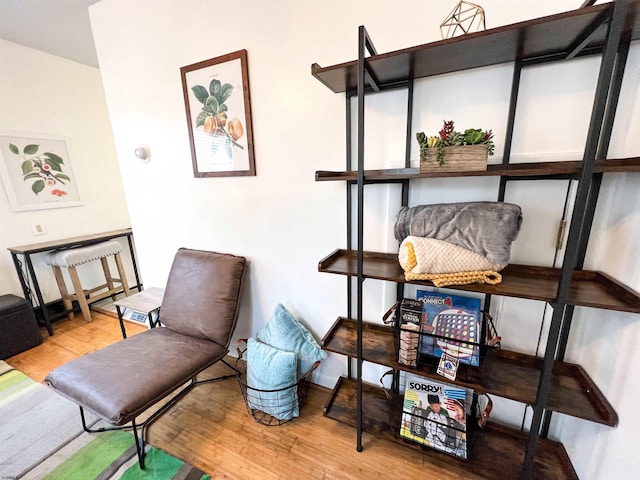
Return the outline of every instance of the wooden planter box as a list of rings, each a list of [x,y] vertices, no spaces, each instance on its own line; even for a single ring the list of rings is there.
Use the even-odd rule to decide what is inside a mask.
[[[444,164],[440,166],[437,159],[438,148],[430,148],[426,149],[426,155],[420,157],[420,173],[439,171],[438,172],[449,171],[447,172],[462,171],[479,171],[487,169],[488,149],[488,145],[480,145],[450,146],[444,148]]]

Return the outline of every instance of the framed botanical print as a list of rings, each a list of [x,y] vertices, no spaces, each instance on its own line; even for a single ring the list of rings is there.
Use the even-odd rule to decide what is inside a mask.
[[[21,211],[67,207],[82,205],[75,176],[72,168],[67,139],[53,135],[10,132],[0,132],[0,173],[12,211]]]
[[[247,60],[247,50],[235,52],[180,68],[184,96],[193,167],[195,177],[203,177],[255,175],[255,169]]]

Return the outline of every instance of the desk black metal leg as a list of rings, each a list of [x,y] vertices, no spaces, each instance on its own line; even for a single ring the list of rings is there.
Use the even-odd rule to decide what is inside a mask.
[[[17,254],[12,252],[11,255],[23,292],[25,299],[30,302],[33,311],[37,319],[36,305],[34,301],[33,293],[35,291],[37,299],[37,305],[39,305],[42,313],[42,317],[44,321],[50,336],[54,334],[52,326],[40,290],[30,257],[28,254],[23,254],[23,259],[26,266],[26,272],[17,256]],[[34,287],[34,291],[30,288],[30,278]]]
[[[42,315],[47,329],[50,336],[54,335],[54,334],[50,319],[48,314],[46,305],[43,299],[42,295],[37,278],[34,271],[32,262],[29,254],[25,254],[24,258],[28,271],[30,277],[33,284],[33,289],[36,295],[37,300],[41,310]]]
[[[30,288],[28,282],[27,273],[22,270],[22,264],[15,253],[11,253],[12,259],[23,291],[24,297],[27,301],[29,301],[35,313],[35,308]]]
[[[116,308],[119,321],[122,334],[123,338],[127,338],[126,331],[123,318],[123,314],[119,305],[116,305]]]
[[[128,234],[127,237],[132,264],[136,280],[136,286],[138,291],[142,291],[143,287],[140,280],[137,265],[134,247],[133,245],[132,234]]]

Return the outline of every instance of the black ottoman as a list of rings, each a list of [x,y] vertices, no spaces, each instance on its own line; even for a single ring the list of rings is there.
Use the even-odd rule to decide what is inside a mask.
[[[11,294],[0,295],[0,360],[7,358],[34,347],[42,343],[42,337],[32,308],[28,301]]]

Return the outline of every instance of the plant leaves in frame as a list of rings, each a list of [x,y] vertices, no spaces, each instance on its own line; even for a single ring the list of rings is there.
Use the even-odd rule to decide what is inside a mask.
[[[64,164],[64,160],[59,156],[51,152],[48,152],[44,153],[44,156],[48,158],[51,162],[59,164]]]
[[[213,115],[215,115],[218,113],[219,103],[215,97],[214,96],[210,96],[207,100],[206,102],[205,109]]]
[[[45,160],[45,164],[50,166],[52,170],[60,172],[62,172],[62,168],[59,163],[49,160],[51,159],[46,159],[48,160]]]
[[[218,99],[220,103],[224,103],[231,95],[233,91],[233,87],[231,84],[227,83],[222,86],[220,95]]]
[[[54,177],[63,183],[65,183],[61,181],[64,180],[70,181],[71,179],[67,175],[60,173],[59,174],[55,174]]]
[[[33,171],[33,162],[29,160],[25,160],[27,161],[22,162],[21,167],[23,175],[27,175]]]
[[[200,103],[205,104],[206,101],[209,96],[209,94],[206,89],[202,86],[201,85],[197,85],[191,88],[195,96]]]
[[[210,83],[209,87],[209,91],[210,95],[216,97],[217,100],[221,90],[221,83],[218,79],[213,79]]]
[[[37,153],[38,149],[39,149],[39,145],[31,144],[26,146],[25,146],[23,150],[23,153],[28,155],[32,155],[36,153]]]
[[[10,151],[15,154],[17,155],[19,154],[19,150],[15,145],[10,143],[9,146]]]
[[[210,116],[209,113],[203,110],[198,115],[196,119],[196,127],[204,125],[204,120],[205,122],[206,117]]]
[[[45,183],[44,180],[37,180],[37,181],[33,183],[32,187],[31,187],[33,192],[37,195],[38,194],[42,191],[43,191],[45,187]]]

